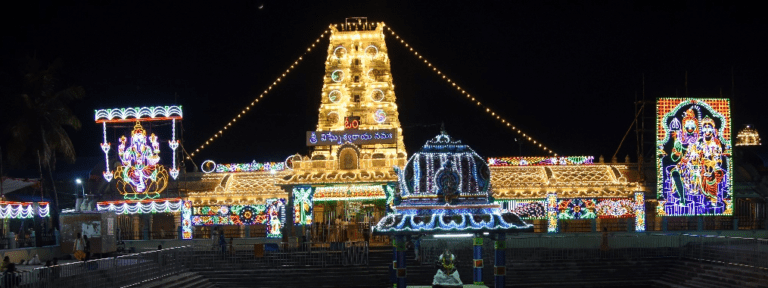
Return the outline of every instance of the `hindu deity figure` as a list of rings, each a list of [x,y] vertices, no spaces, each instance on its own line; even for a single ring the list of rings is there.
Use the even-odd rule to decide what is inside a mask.
[[[676,130],[672,135],[674,142],[670,158],[675,164],[667,168],[668,172],[671,177],[673,183],[672,188],[680,199],[680,205],[687,205],[687,195],[698,194],[701,190],[701,172],[700,168],[701,162],[699,147],[700,132],[699,129],[699,121],[693,109],[688,109],[685,113],[682,123],[682,127],[680,127],[681,123],[675,118],[670,125],[671,129]]]
[[[458,271],[456,271],[455,262],[456,262],[455,255],[451,253],[449,249],[446,249],[438,258],[436,264],[438,271],[435,275],[433,279],[433,286],[446,287],[463,287],[462,283],[459,276]]]
[[[701,154],[701,179],[702,193],[713,203],[717,203],[718,186],[723,180],[725,173],[722,167],[723,162],[722,157],[723,148],[720,139],[718,138],[717,131],[714,120],[706,116],[702,121],[702,137],[699,144],[699,150]]]
[[[277,200],[272,203],[268,205],[267,209],[268,223],[268,234],[277,236],[281,234],[281,222],[279,216],[279,205],[278,207],[279,200]]]
[[[143,128],[139,122],[136,122],[129,141],[125,136],[121,137],[119,141],[118,152],[122,165],[116,172],[116,178],[133,188],[129,190],[127,186],[122,187],[121,192],[124,194],[137,194],[149,192],[159,192],[165,187],[164,183],[159,190],[159,185],[152,185],[158,182],[166,183],[166,179],[165,171],[161,165],[157,165],[160,159],[159,155],[160,151],[157,137],[153,133],[147,138],[147,133]]]

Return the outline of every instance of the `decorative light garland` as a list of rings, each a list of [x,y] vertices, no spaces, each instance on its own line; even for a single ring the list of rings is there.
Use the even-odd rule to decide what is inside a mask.
[[[157,106],[153,107],[138,107],[120,108],[95,110],[95,120],[97,123],[104,122],[132,122],[140,120],[141,121],[151,121],[175,119],[182,119],[182,106]]]
[[[32,218],[36,215],[40,217],[49,217],[50,213],[49,202],[37,202],[39,207],[35,210],[34,202],[0,202],[0,219],[28,219]]]
[[[163,199],[134,201],[106,201],[97,203],[97,211],[110,211],[120,215],[125,214],[143,214],[166,213],[174,213],[182,211],[184,200],[177,198],[172,199]]]
[[[359,200],[365,200],[386,199],[387,197],[382,185],[362,185],[360,186],[354,185],[348,186],[340,186],[318,187],[315,190],[313,197],[313,202],[330,201],[338,201],[342,200],[346,201]]]
[[[593,164],[594,156],[572,156],[550,157],[504,157],[488,158],[488,166],[535,166],[558,165],[588,165]]]
[[[169,142],[169,146],[172,150],[173,151],[172,156],[172,166],[169,170],[170,175],[173,179],[177,179],[178,175],[179,175],[179,171],[176,167],[176,149],[178,148],[179,144],[179,140],[176,140],[175,137],[176,132],[175,125],[176,120],[172,118],[172,138]]]
[[[322,38],[326,36],[326,34],[330,33],[330,30],[325,30],[306,50],[297,60],[293,62],[290,66],[282,75],[277,77],[275,81],[265,90],[248,105],[230,121],[203,144],[188,156],[187,159],[190,159],[211,143],[217,138],[222,136],[224,131],[231,127],[235,122],[249,111],[262,98],[280,82],[292,71],[299,62],[303,60],[303,56],[306,56],[315,47],[315,43],[319,43]]]
[[[222,173],[245,172],[252,172],[275,171],[282,171],[286,169],[286,165],[285,162],[256,162],[255,160],[250,163],[217,164],[211,160],[205,160],[201,166],[201,170],[205,173]],[[209,168],[214,167],[216,168]]]
[[[423,63],[432,69],[437,75],[442,77],[447,83],[461,92],[461,94],[478,106],[485,109],[486,113],[508,127],[514,132],[515,131],[524,138],[541,148],[546,152],[557,157],[557,153],[553,153],[553,151],[545,146],[525,133],[513,126],[506,120],[486,106],[481,104],[482,103],[463,89],[454,81],[447,77],[431,63],[411,47],[403,40],[387,25],[386,28],[400,43],[404,45],[405,48],[414,53],[414,56],[418,57],[419,60],[423,59]]]

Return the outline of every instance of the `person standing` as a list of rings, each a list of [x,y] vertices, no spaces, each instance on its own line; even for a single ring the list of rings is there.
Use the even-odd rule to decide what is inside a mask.
[[[219,235],[219,244],[221,248],[221,251],[224,256],[226,256],[226,244],[227,244],[225,239],[223,231],[221,231],[221,232]]]
[[[77,233],[76,238],[74,244],[74,251],[73,255],[77,260],[81,260],[85,259],[84,247],[84,243],[82,238],[81,233]]]
[[[87,236],[85,235],[83,235],[84,249],[85,257],[83,261],[89,261],[91,256],[91,244]]]
[[[211,250],[214,251],[216,250],[217,242],[216,238],[217,234],[217,229],[214,227],[215,228],[211,229]]]

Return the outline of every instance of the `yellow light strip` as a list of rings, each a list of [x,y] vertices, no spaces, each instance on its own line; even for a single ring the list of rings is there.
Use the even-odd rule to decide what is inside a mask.
[[[400,41],[408,51],[413,52],[413,54],[434,72],[463,95],[477,106],[484,108],[486,113],[508,127],[514,132],[516,132],[522,136],[522,138],[531,142],[541,148],[546,152],[555,156],[558,155],[541,143],[514,126],[488,107],[484,105],[482,105],[480,101],[466,91],[454,81],[449,78],[421,55],[411,46],[398,36],[389,26],[384,26],[395,38],[396,42]]]
[[[238,118],[240,118],[248,112],[262,98],[266,95],[292,71],[303,59],[320,41],[325,36],[330,33],[330,30],[325,30],[306,50],[300,57],[289,66],[281,76],[277,77],[273,83],[250,103],[250,105],[246,105],[242,111],[236,115],[233,119],[206,141],[198,148],[187,156],[187,159],[190,159],[206,147],[210,145],[214,140],[222,136],[224,131],[225,131],[236,122]]]

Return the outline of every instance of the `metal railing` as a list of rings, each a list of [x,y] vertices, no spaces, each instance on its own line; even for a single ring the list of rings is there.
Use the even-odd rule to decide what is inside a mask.
[[[563,261],[586,261],[612,259],[634,260],[652,258],[673,258],[710,261],[768,269],[768,239],[682,234],[661,234],[639,235],[611,233],[606,234],[541,236],[537,235],[513,236],[506,239],[506,257],[508,265],[530,262]],[[418,253],[423,265],[430,265],[447,248],[460,259],[472,259],[472,238],[448,238],[446,239],[422,239]],[[483,258],[491,262],[493,253],[493,242],[489,239],[485,239],[483,247]]]
[[[259,268],[270,268],[296,266],[315,266],[319,267],[336,266],[355,266],[368,265],[368,243],[360,241],[358,242],[344,242],[319,244],[309,243],[301,243],[245,244],[225,245],[225,252],[220,249],[212,250],[210,245],[195,246],[192,266],[199,268],[208,267],[248,269]]]
[[[191,257],[192,246],[185,246],[108,258],[37,268],[33,270],[10,273],[4,273],[0,278],[3,287],[30,287],[37,288],[60,287],[66,288],[73,287],[92,287],[96,288],[105,287],[127,287],[188,271]]]
[[[681,248],[680,257],[684,258],[740,265],[750,267],[768,269],[768,239],[717,236],[713,235],[701,235],[683,234],[678,236]]]

